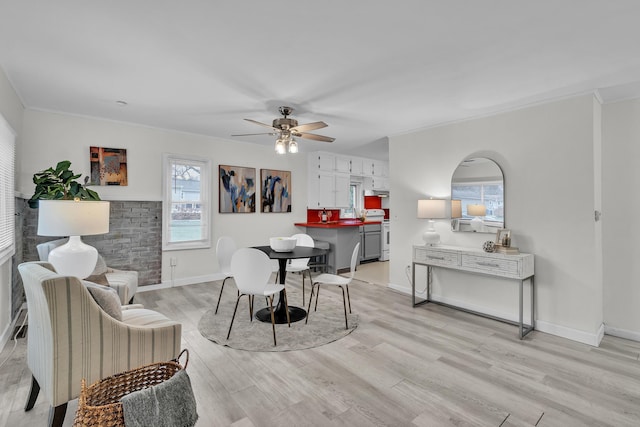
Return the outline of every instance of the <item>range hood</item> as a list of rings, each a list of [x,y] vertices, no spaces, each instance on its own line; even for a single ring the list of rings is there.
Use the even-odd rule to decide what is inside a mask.
[[[365,196],[374,196],[385,197],[389,197],[389,191],[387,190],[365,190],[364,193]]]

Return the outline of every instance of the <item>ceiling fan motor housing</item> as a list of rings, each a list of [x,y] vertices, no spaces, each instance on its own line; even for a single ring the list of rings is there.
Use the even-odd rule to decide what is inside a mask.
[[[294,119],[288,118],[278,118],[273,120],[272,125],[275,128],[284,130],[292,128],[298,126],[298,121]]]

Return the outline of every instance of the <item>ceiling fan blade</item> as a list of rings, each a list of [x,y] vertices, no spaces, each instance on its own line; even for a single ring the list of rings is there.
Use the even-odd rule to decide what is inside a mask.
[[[248,121],[255,124],[272,129],[277,130],[279,130],[270,125],[266,124],[250,119],[245,119],[243,120]]]
[[[302,138],[308,139],[325,142],[332,142],[336,139],[329,137],[315,134],[305,133],[299,133],[299,132],[294,134],[294,136]]]
[[[232,137],[245,136],[265,135],[277,135],[274,133],[251,133],[247,134],[235,134],[231,135]]]
[[[299,125],[292,128],[291,129],[292,132],[305,132],[322,128],[329,126],[323,121],[319,121],[317,122]]]

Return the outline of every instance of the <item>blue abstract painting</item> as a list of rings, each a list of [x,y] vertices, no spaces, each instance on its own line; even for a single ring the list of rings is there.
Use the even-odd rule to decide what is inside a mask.
[[[291,212],[292,207],[291,202],[291,171],[284,171],[265,169],[261,169],[261,212]]]
[[[256,211],[256,172],[255,168],[241,167],[235,166],[219,165],[219,213],[252,213]]]

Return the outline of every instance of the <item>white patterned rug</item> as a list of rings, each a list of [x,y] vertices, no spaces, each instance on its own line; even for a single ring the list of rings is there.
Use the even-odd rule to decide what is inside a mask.
[[[238,309],[229,340],[226,339],[236,300],[236,289],[233,283],[228,279],[218,313],[214,315],[215,307],[205,312],[198,324],[198,329],[204,337],[218,344],[236,349],[251,351],[291,351],[317,347],[337,340],[351,333],[358,325],[358,314],[348,314],[349,329],[345,329],[344,311],[341,292],[338,296],[327,287],[321,289],[316,312],[312,307],[307,325],[304,319],[294,323],[289,328],[287,324],[276,324],[277,346],[274,347],[271,323],[263,322],[255,319],[255,312],[267,306],[264,298],[255,297],[254,319],[249,321],[248,297],[242,297]],[[287,294],[290,305],[302,307],[302,293],[298,286],[287,283]],[[310,286],[307,286],[305,296],[308,304]],[[219,290],[219,285],[214,288]]]

